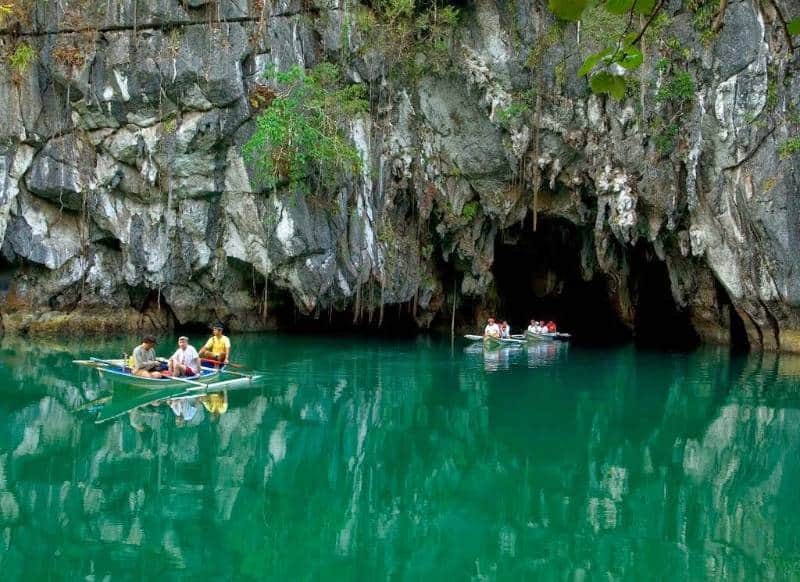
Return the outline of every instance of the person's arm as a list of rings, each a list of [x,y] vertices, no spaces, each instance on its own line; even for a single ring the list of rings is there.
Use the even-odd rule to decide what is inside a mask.
[[[229,363],[231,348],[231,344],[229,338],[226,337],[225,341],[224,342],[225,352],[222,360],[224,365]]]
[[[142,370],[140,369],[148,370],[152,369],[157,363],[155,360],[151,360],[145,359],[144,354],[143,355],[144,350],[136,349],[133,354],[134,360],[134,370]]]
[[[199,352],[199,356],[202,357],[210,350],[212,342],[212,338],[209,338],[202,348],[201,348]]]

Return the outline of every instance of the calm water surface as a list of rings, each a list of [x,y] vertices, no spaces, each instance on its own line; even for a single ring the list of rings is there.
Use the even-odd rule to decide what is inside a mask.
[[[401,341],[251,335],[234,338],[235,360],[266,372],[263,382],[249,389],[228,392],[229,410],[214,420],[209,413],[180,427],[168,406],[148,407],[103,424],[94,424],[100,407],[91,403],[114,392],[117,405],[131,394],[99,378],[96,371],[71,365],[72,358],[117,357],[136,343],[131,339],[69,345],[5,339],[0,343],[0,567],[3,580],[220,578],[306,580],[797,580],[800,574],[800,360],[770,355],[734,357],[716,349],[676,355],[622,349],[592,350],[553,344],[485,353],[481,348],[425,338]],[[158,347],[167,356],[170,338]]]

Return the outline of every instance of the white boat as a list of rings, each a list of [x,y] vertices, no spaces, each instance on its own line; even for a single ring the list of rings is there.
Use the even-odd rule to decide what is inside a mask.
[[[122,359],[109,359],[91,358],[87,360],[73,360],[74,363],[96,368],[100,376],[128,386],[149,389],[159,389],[183,386],[212,391],[251,382],[259,378],[258,374],[245,374],[215,367],[201,366],[201,373],[195,376],[149,378],[134,375],[131,370]]]
[[[468,334],[463,337],[468,340],[478,342],[483,342],[484,348],[491,349],[513,345],[520,345],[525,343],[525,339],[513,338],[500,338],[492,336],[487,336]]]
[[[569,341],[572,335],[558,332],[541,332],[539,333],[526,330],[525,339],[530,342],[542,342],[565,341]]]

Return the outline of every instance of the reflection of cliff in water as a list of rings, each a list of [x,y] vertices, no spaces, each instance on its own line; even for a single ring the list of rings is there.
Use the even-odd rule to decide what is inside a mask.
[[[585,575],[631,579],[766,578],[794,572],[800,551],[794,493],[799,483],[797,381],[780,360],[731,360],[723,353],[668,356],[627,351],[570,351],[568,364],[527,369],[528,351],[519,351],[525,373],[486,374],[482,366],[463,365],[473,357],[432,344],[405,345],[405,349],[366,345],[286,358],[268,389],[230,394],[230,408],[215,424],[178,428],[166,410],[143,410],[141,434],[126,421],[99,426],[69,411],[90,396],[96,383],[90,373],[64,380],[63,365],[75,355],[3,346],[0,378],[7,387],[27,382],[31,389],[12,391],[0,408],[0,515],[7,532],[1,567],[14,578],[42,578],[52,571],[69,578],[111,572],[121,561],[135,565],[130,577],[151,576],[176,567],[208,577],[299,578],[468,577],[555,579]]]

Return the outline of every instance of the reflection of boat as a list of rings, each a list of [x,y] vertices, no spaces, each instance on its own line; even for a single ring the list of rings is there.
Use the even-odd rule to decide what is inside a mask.
[[[110,401],[104,403],[98,415],[95,419],[95,423],[100,423],[117,418],[137,408],[163,400],[181,397],[185,395],[187,391],[184,387],[176,387],[146,390],[134,389],[123,389],[116,390]]]
[[[566,355],[569,344],[562,342],[548,341],[546,342],[529,342],[526,348],[528,361],[528,367],[535,368],[548,366],[553,364]]]
[[[173,402],[185,400],[195,400],[206,395],[212,396],[221,391],[247,389],[251,387],[250,383],[239,382],[235,384],[228,383],[222,388],[217,387],[217,384],[210,384],[204,387],[198,386],[186,386],[169,387],[145,390],[130,386],[121,386],[114,390],[109,402],[108,396],[96,400],[96,404],[102,407],[95,419],[95,423],[102,423],[119,417],[135,409],[166,400]],[[207,407],[210,413],[220,412],[221,406],[215,404],[214,409]],[[227,398],[223,407],[227,410]]]

